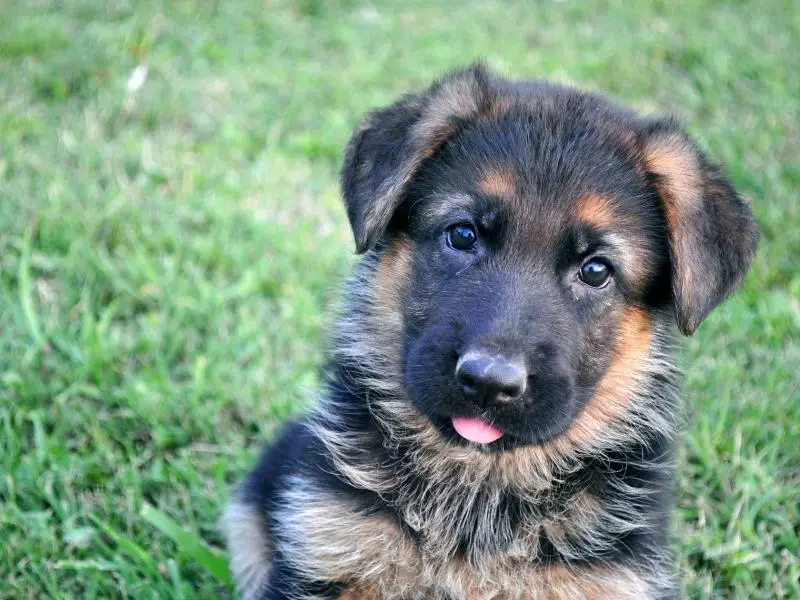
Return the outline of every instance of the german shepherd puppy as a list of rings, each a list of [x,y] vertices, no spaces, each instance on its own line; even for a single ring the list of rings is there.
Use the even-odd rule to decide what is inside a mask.
[[[412,599],[473,600],[622,599],[669,598],[678,593],[666,540],[672,478],[673,442],[679,425],[678,374],[672,358],[675,327],[688,336],[743,278],[756,249],[759,234],[752,213],[717,168],[673,120],[641,118],[597,96],[545,82],[508,82],[477,65],[449,74],[426,90],[370,114],[355,132],[345,156],[340,182],[360,261],[346,289],[346,300],[333,333],[325,392],[313,412],[287,425],[245,480],[223,519],[234,571],[242,596],[247,600]]]

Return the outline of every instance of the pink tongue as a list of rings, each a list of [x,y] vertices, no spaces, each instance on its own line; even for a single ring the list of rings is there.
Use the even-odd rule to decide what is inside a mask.
[[[468,417],[453,417],[452,422],[456,432],[464,438],[475,443],[488,444],[502,437],[503,432],[495,427],[484,422],[476,418]]]

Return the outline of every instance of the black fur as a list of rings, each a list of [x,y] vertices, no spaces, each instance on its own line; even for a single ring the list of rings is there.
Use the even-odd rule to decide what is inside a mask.
[[[286,427],[245,480],[226,525],[236,570],[245,598],[506,599],[673,596],[675,589],[665,536],[670,502],[672,445],[677,426],[677,372],[671,359],[674,322],[688,335],[739,282],[750,264],[759,235],[751,213],[722,175],[674,122],[643,120],[597,96],[546,83],[509,83],[476,66],[447,76],[424,93],[405,97],[392,107],[372,113],[352,138],[342,171],[342,188],[358,251],[366,254],[347,288],[347,302],[336,327],[324,396],[313,413]],[[528,378],[519,393],[486,396],[454,376],[463,358],[486,356],[488,366],[512,358]],[[490,423],[501,438],[483,443],[468,440],[458,421]],[[582,265],[595,259],[607,266],[612,277],[600,288],[580,280]],[[459,224],[473,228],[478,242],[466,251],[453,248],[450,231]],[[241,542],[241,514],[257,524],[260,539]],[[245,560],[251,551],[268,557],[260,568]]]

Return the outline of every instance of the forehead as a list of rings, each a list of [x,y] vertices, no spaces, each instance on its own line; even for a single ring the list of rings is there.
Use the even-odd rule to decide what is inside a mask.
[[[431,217],[444,216],[452,209],[469,209],[493,204],[513,213],[514,222],[524,223],[528,231],[542,228],[546,232],[553,232],[555,226],[578,218],[596,227],[614,227],[622,217],[627,227],[635,226],[637,221],[650,222],[658,207],[649,187],[637,144],[635,126],[624,117],[611,113],[598,116],[596,111],[560,108],[552,103],[538,104],[532,101],[510,109],[497,119],[465,124],[458,135],[446,142],[424,169],[412,191],[417,198],[428,196],[431,201],[424,203]]]
[[[459,133],[443,145],[442,157],[460,160],[467,158],[481,162],[498,163],[520,171],[527,183],[542,185],[557,180],[560,185],[579,184],[588,178],[601,185],[611,183],[606,175],[609,165],[619,174],[635,166],[641,153],[639,139],[640,121],[634,116],[600,98],[571,90],[546,88],[533,93],[514,92],[504,111],[496,112],[493,116],[459,124]]]
[[[534,103],[507,112],[495,120],[467,124],[459,134],[445,144],[424,169],[414,192],[423,218],[436,221],[468,216],[479,219],[489,213],[498,214],[505,225],[504,237],[531,248],[556,248],[562,245],[565,237],[580,238],[583,233],[594,236],[617,250],[629,273],[641,272],[659,250],[659,238],[662,234],[663,218],[655,193],[648,184],[637,146],[635,124],[613,114],[602,114],[574,106],[572,111],[551,103],[540,106]]]

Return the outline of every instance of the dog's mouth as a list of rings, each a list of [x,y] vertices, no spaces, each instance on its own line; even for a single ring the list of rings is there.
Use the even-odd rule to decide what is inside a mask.
[[[458,435],[468,441],[479,444],[489,444],[496,441],[505,435],[499,428],[480,419],[472,417],[452,417],[452,425]]]

